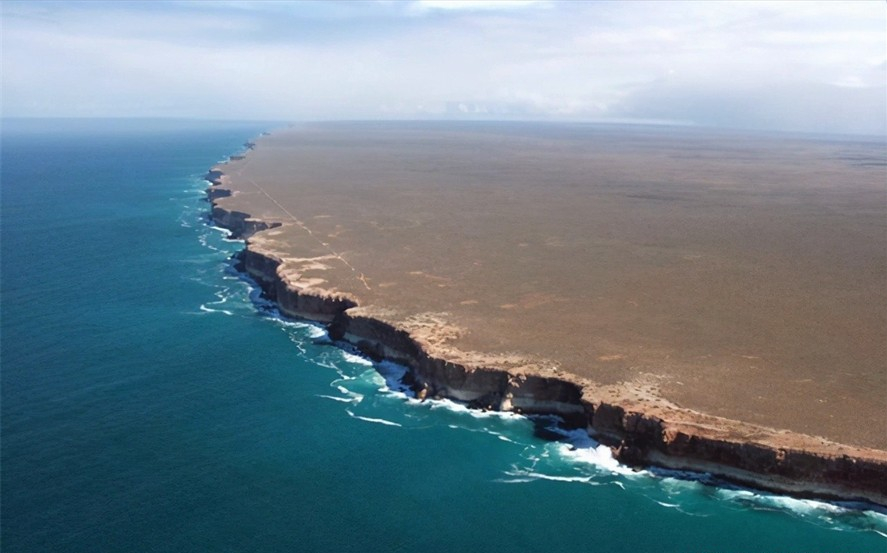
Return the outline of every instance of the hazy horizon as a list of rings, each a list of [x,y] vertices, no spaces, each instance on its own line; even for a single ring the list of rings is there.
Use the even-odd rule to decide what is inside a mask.
[[[7,118],[150,118],[282,121],[329,120],[501,120],[660,124],[824,134],[887,135],[887,5],[881,2],[692,2],[650,3],[422,0],[403,2],[15,2],[2,2],[2,117]]]

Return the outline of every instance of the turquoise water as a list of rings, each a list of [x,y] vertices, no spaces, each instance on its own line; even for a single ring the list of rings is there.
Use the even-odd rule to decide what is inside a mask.
[[[396,375],[397,367],[375,367],[326,343],[321,330],[308,324],[280,321],[233,270],[228,257],[243,246],[205,224],[204,172],[270,124],[134,122],[3,122],[0,236],[2,279],[2,465],[2,543],[4,551],[523,551],[838,552],[887,550],[887,518],[883,514],[705,485],[697,481],[625,470],[586,440],[551,442],[537,437],[533,420],[473,412],[447,402],[418,403],[391,389],[379,371]]]

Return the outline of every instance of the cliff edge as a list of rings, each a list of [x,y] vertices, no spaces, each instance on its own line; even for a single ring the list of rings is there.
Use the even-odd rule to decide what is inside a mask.
[[[518,353],[471,351],[455,344],[467,331],[442,313],[419,310],[411,312],[362,301],[359,291],[370,282],[323,239],[316,238],[309,229],[253,181],[258,197],[270,205],[259,218],[224,202],[240,193],[232,187],[224,164],[207,173],[213,221],[247,243],[239,256],[240,268],[256,281],[286,316],[308,319],[325,324],[332,339],[349,342],[374,360],[388,359],[408,367],[407,382],[419,398],[450,398],[477,408],[559,416],[570,426],[585,428],[592,437],[611,447],[618,460],[635,467],[652,466],[709,473],[737,483],[796,496],[871,502],[887,507],[887,452],[880,449],[846,445],[822,438],[707,414],[676,405],[658,393],[656,376],[644,372],[622,382],[601,382],[578,375],[545,357]],[[290,229],[312,236],[312,247],[300,258],[282,246]],[[335,270],[346,273],[352,285],[314,275]],[[279,208],[278,218],[269,218],[267,214]],[[445,291],[445,281],[434,283]]]

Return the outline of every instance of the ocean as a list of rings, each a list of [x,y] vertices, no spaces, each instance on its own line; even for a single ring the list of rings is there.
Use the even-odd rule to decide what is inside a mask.
[[[451,402],[418,402],[397,390],[398,366],[376,366],[329,343],[321,327],[282,319],[235,270],[229,257],[244,246],[208,224],[203,175],[215,163],[241,150],[244,142],[275,125],[263,123],[120,120],[4,120],[0,182],[0,390],[0,539],[6,552],[221,551],[479,551],[846,552],[887,552],[887,516],[876,511],[707,484],[699,475],[627,470],[580,433],[549,441],[551,421],[471,411]]]

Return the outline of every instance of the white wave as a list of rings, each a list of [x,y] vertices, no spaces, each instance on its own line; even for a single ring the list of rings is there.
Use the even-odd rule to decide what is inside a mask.
[[[361,384],[370,387],[374,387],[376,392],[382,395],[395,394],[402,398],[404,394],[398,391],[393,391],[389,384],[388,380],[375,369],[372,363],[368,365],[361,368],[365,369],[357,377]],[[395,386],[398,383],[390,383]]]
[[[344,351],[341,351],[342,356],[347,362],[359,365],[373,367],[373,362],[365,358],[355,354]],[[322,331],[318,337],[326,335],[326,331]]]
[[[308,333],[308,337],[312,339],[322,338],[327,336],[327,331],[322,327],[316,324],[309,324],[305,323]]]
[[[212,293],[218,299],[215,301],[203,303],[200,307],[200,311],[207,313],[222,313],[229,316],[233,316],[235,314],[232,310],[223,308],[220,306],[226,305],[232,299],[236,299],[237,295],[236,291],[232,291],[230,287],[221,287],[215,286],[216,290]],[[237,304],[235,308],[239,307]]]
[[[293,329],[301,331],[307,339],[313,339],[327,335],[326,331],[316,323],[308,321],[290,319],[281,314],[276,303],[262,296],[262,292],[254,282],[250,281],[253,285],[249,287],[249,299],[254,304],[269,318],[273,320],[275,324],[283,328],[289,329]]]
[[[222,252],[223,250],[209,243],[209,235],[204,234],[198,237],[198,242],[204,247],[216,252]]]
[[[601,484],[593,481],[591,477],[585,476],[563,476],[549,475],[541,473],[530,473],[531,476],[544,480],[564,482],[569,482],[582,483],[596,486]]]
[[[526,420],[524,416],[506,411],[485,411],[470,408],[466,405],[447,399],[431,399],[424,402],[430,405],[431,410],[443,409],[455,413],[467,415],[477,419],[497,418],[506,421]],[[414,400],[415,403],[423,403],[418,400]]]
[[[352,398],[355,404],[362,402],[365,396],[362,394],[352,391],[348,389],[343,386],[335,386],[336,389],[341,393]]]
[[[185,311],[181,312],[182,315],[191,316],[205,316],[211,313],[208,312],[203,310],[199,310],[197,311]]]
[[[308,322],[287,319],[280,315],[274,303],[259,296],[250,300],[262,307],[272,308],[273,315],[271,317],[277,325],[283,328],[299,330],[303,332],[307,338],[313,338],[325,335],[325,331],[316,325]]]
[[[724,500],[738,503],[740,507],[766,511],[781,511],[810,522],[837,530],[870,531],[887,538],[887,513],[872,510],[869,505],[852,503],[838,504],[817,500],[796,498],[745,489],[727,489],[721,488],[716,493]]]
[[[516,484],[527,483],[532,482],[536,480],[535,478],[526,478],[514,477],[516,478],[501,479],[497,479],[493,481],[497,483],[512,484]]]
[[[230,234],[229,230],[219,226],[208,224],[206,227],[221,234],[225,237],[226,241],[242,243],[245,243],[245,240],[241,239],[235,239],[227,238]]]
[[[292,334],[288,335],[289,340],[293,343],[298,351],[303,355],[307,354],[307,350],[304,345],[304,341],[299,337]]]
[[[383,419],[366,417],[362,416],[356,415],[349,410],[345,410],[351,417],[368,422],[390,426],[402,427],[401,424]]]
[[[363,395],[353,391],[343,386],[339,385],[338,385],[334,387],[342,393],[348,395],[352,397],[363,397]]]
[[[504,474],[512,477],[526,479],[527,481],[538,480],[542,480],[562,482],[567,482],[580,483],[594,485],[600,485],[600,483],[593,481],[593,477],[585,475],[581,476],[567,476],[546,474],[544,473],[532,471],[509,471]]]
[[[726,499],[740,502],[749,505],[755,505],[767,509],[773,509],[788,510],[803,515],[811,515],[827,513],[840,513],[848,511],[838,505],[810,499],[803,499],[757,492],[747,489],[722,489],[718,490],[719,495]]]
[[[585,429],[575,429],[569,430],[561,428],[554,424],[547,429],[563,436],[566,443],[560,443],[556,444],[556,450],[561,457],[571,462],[577,462],[594,466],[614,474],[627,475],[636,475],[640,473],[632,469],[615,459],[610,448],[601,444],[589,436]]]
[[[314,326],[310,324],[302,321],[295,321],[291,319],[284,319],[277,310],[274,302],[269,301],[260,296],[256,296],[256,298],[249,298],[253,303],[257,303],[261,307],[271,307],[275,308],[273,311],[274,324],[283,328],[290,328],[304,331],[307,335]]]
[[[302,353],[306,353],[305,345],[309,342],[327,335],[325,329],[316,323],[289,319],[281,314],[276,303],[265,298],[261,295],[261,291],[253,282],[253,286],[246,284],[249,291],[248,296],[249,300],[262,315],[284,330],[297,332],[289,334],[290,340],[295,343]],[[322,363],[315,360],[316,364],[339,371],[338,367],[330,363]],[[240,282],[245,280],[240,277],[236,277]]]
[[[316,397],[323,398],[339,402],[348,403],[358,403],[360,400],[354,397],[346,398],[334,396],[325,395],[321,394],[317,394]]]
[[[678,478],[668,476],[664,477],[653,469],[648,469],[651,475],[651,483],[656,482],[660,490],[671,499],[678,501],[682,498],[701,493],[706,485],[716,485],[716,483],[709,474],[692,474]]]
[[[319,360],[314,360],[314,364],[321,367],[334,370],[335,371],[340,371],[339,367],[332,362],[325,359]]]
[[[214,309],[209,307],[205,304],[203,304],[198,308],[202,311],[208,313],[220,313],[224,314],[228,316],[232,316],[235,314],[229,310],[221,309]]]
[[[568,444],[558,444],[558,453],[564,458],[574,462],[578,462],[588,464],[612,473],[627,476],[636,475],[639,473],[620,463],[613,457],[612,452],[609,447],[602,445],[598,445],[595,447],[579,447]]]
[[[645,498],[658,505],[665,508],[674,510],[690,517],[707,518],[713,515],[709,512],[705,512],[706,508],[701,509],[704,512],[694,512],[692,509],[688,511],[688,506],[693,507],[696,502],[695,501],[685,502],[679,499],[678,502],[673,502],[663,501],[642,492],[642,494]]]
[[[226,287],[222,289],[215,292],[214,295],[220,299],[216,302],[212,302],[215,304],[223,304],[227,302],[230,297],[230,289]]]

